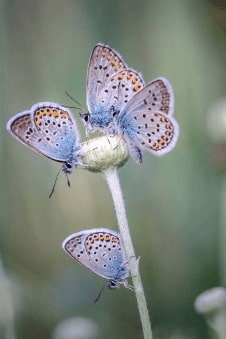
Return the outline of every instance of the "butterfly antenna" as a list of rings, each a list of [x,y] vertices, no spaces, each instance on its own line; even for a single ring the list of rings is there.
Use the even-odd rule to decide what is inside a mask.
[[[106,286],[103,286],[100,291],[99,293],[93,302],[94,303],[96,303],[100,298],[104,289]]]
[[[75,99],[66,91],[65,90],[65,94],[73,101],[81,107],[70,107],[72,108],[81,109],[79,110],[85,111],[84,107],[82,107],[82,105]]]
[[[71,106],[67,105],[61,104],[61,106],[72,109],[72,108],[76,109],[81,110],[83,109],[81,107]],[[76,102],[79,106],[81,106],[81,104],[77,101],[66,91],[65,90],[66,95],[70,97],[69,98]]]
[[[51,198],[54,192],[57,180],[59,175],[61,171],[61,169],[57,174],[55,180],[51,191],[49,195],[49,200]]]
[[[65,94],[73,101],[80,106],[82,105],[68,93],[70,92],[65,91]]]
[[[67,173],[64,174],[66,174],[67,182],[68,187],[71,187],[70,181]]]

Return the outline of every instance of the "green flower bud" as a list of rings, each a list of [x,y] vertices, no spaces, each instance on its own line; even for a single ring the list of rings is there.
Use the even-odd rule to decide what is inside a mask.
[[[107,135],[109,136],[102,136],[90,139],[82,143],[82,153],[83,151],[82,160],[82,168],[87,169],[93,172],[100,172],[106,169],[111,168],[119,167],[123,165],[128,159],[128,152],[126,144],[122,138],[117,135],[113,136]]]

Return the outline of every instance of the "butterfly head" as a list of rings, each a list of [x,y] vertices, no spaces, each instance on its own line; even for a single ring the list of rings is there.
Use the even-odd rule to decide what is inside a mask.
[[[119,288],[119,282],[113,279],[109,279],[111,280],[108,280],[108,284],[107,285],[109,289],[114,289],[112,290],[117,289]]]
[[[87,132],[93,132],[97,131],[99,132],[106,133],[108,130],[109,126],[113,121],[113,114],[111,114],[111,107],[109,113],[109,108],[100,105],[95,113],[91,113],[89,112],[82,114],[80,114],[80,117],[83,123],[86,128]]]
[[[68,174],[72,173],[76,166],[76,163],[70,162],[66,162],[64,163],[63,164],[62,169],[64,173]]]

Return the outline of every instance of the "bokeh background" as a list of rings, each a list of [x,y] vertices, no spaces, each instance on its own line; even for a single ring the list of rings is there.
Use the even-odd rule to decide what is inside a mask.
[[[16,113],[29,108],[35,103],[41,101],[54,101],[69,105],[75,104],[65,95],[65,89],[86,109],[86,74],[89,57],[95,44],[102,41],[120,52],[127,64],[142,73],[146,82],[158,76],[166,76],[171,82],[175,92],[175,116],[180,125],[180,139],[174,151],[159,159],[145,152],[143,165],[138,165],[131,159],[120,170],[120,177],[133,239],[137,255],[141,257],[140,268],[152,322],[155,338],[190,338],[201,339],[212,338],[202,317],[196,314],[193,305],[196,296],[204,290],[225,283],[223,257],[225,244],[222,240],[225,204],[222,200],[224,196],[224,151],[218,153],[208,131],[208,116],[214,104],[226,96],[226,0],[211,0],[154,0],[126,1],[50,0],[30,1],[0,0],[0,107],[0,159],[1,163],[0,184],[0,338],[26,338],[80,338],[78,334],[70,335],[71,331],[78,331],[82,327],[91,332],[85,338],[142,338],[142,332],[134,294],[123,287],[116,291],[105,290],[98,303],[91,304],[106,281],[73,262],[61,249],[61,243],[66,236],[79,230],[100,227],[118,229],[110,194],[102,176],[78,168],[71,176],[71,189],[67,187],[64,175],[60,175],[52,200],[47,198],[60,165],[31,151],[12,138],[5,129],[6,121]],[[84,129],[79,120],[78,110],[73,109],[83,139],[85,139]],[[63,326],[63,336],[58,328]]]

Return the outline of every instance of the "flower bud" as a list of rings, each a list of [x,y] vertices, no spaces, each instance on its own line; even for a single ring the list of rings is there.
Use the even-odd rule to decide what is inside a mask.
[[[214,312],[223,310],[226,306],[226,292],[225,288],[221,287],[215,287],[204,292],[197,297],[195,301],[194,306],[197,312],[200,313],[205,314],[212,313]]]
[[[106,169],[110,168],[119,167],[123,165],[128,159],[128,152],[126,144],[122,138],[118,135],[110,136],[111,135],[105,136],[106,135],[90,139],[82,143],[82,167],[91,171],[96,172],[100,172]]]

